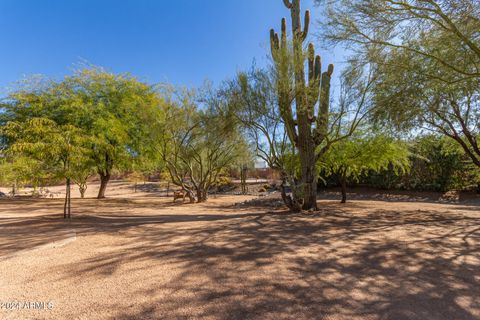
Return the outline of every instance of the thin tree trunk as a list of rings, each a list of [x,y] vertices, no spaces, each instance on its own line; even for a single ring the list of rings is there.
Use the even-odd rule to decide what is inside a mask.
[[[346,178],[344,174],[341,174],[340,176],[340,180],[341,188],[342,198],[341,203],[346,203],[347,197],[347,191]]]
[[[12,187],[12,195],[14,198],[17,192],[17,180],[16,178]]]
[[[70,220],[71,216],[71,182],[70,178],[67,178],[67,197],[68,203],[67,207],[68,211],[68,217]]]
[[[84,199],[85,193],[87,188],[86,185],[81,184],[80,186],[79,184],[79,191],[82,199]]]
[[[106,174],[102,173],[99,173],[100,177],[100,182],[101,182],[99,190],[97,197],[97,199],[101,199],[105,198],[105,193],[107,186],[108,183],[111,177],[110,173],[108,170]]]
[[[247,174],[247,168],[244,166],[242,166],[240,170],[241,186],[242,194],[246,194],[247,192],[246,184]]]
[[[68,178],[66,178],[66,183],[65,196],[64,207],[63,214],[63,218],[66,219],[67,217],[67,209],[68,201],[69,185]]]

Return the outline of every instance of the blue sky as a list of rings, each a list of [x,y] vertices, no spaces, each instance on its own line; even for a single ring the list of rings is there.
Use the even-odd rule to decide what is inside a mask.
[[[0,35],[2,46],[0,53],[0,92],[4,94],[6,87],[26,75],[41,74],[56,78],[71,72],[75,65],[84,60],[116,72],[129,72],[148,82],[155,83],[168,81],[177,85],[198,86],[207,78],[218,84],[223,79],[233,76],[237,71],[249,68],[255,58],[257,65],[266,65],[269,48],[269,28],[279,29],[281,17],[289,15],[281,0],[0,0]],[[342,57],[332,52],[322,52],[322,60],[326,62],[340,62]],[[303,0],[301,7],[313,9],[313,18],[318,19],[318,10],[314,8],[312,0]]]

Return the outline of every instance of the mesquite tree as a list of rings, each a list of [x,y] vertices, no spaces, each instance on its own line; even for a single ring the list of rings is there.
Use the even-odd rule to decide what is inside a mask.
[[[61,126],[69,125],[81,129],[84,134],[89,136],[88,156],[100,178],[101,185],[99,189],[98,198],[104,198],[106,189],[112,172],[115,168],[128,168],[133,163],[132,158],[137,158],[141,155],[151,127],[151,121],[155,121],[158,110],[157,106],[162,103],[154,87],[146,83],[141,82],[129,74],[114,74],[97,67],[91,67],[77,70],[74,74],[58,81],[35,77],[22,82],[7,97],[0,113],[0,124],[10,121],[23,123],[35,118],[43,118],[51,120]],[[84,171],[83,166],[77,169]]]
[[[321,73],[321,59],[315,52],[313,44],[309,43],[306,53],[303,45],[307,38],[310,19],[310,13],[306,10],[302,31],[300,4],[300,0],[284,0],[285,6],[290,10],[292,22],[292,44],[291,49],[287,40],[287,32],[286,19],[282,18],[280,39],[274,30],[270,30],[271,50],[277,73],[278,106],[280,110],[280,114],[290,141],[297,151],[300,165],[300,174],[298,178],[283,176],[292,186],[292,196],[286,203],[293,211],[313,209],[317,208],[316,201],[317,183],[318,177],[315,165],[323,149],[320,147],[328,134],[329,104],[330,96],[330,82],[333,71],[333,64],[329,65],[327,71]],[[305,78],[305,55],[308,61],[308,82]],[[295,79],[291,82],[291,73]]]
[[[2,129],[2,133],[9,139],[9,146],[6,152],[12,156],[26,156],[43,164],[44,168],[59,177],[65,179],[66,188],[63,215],[64,218],[71,218],[71,183],[76,167],[89,159],[84,155],[88,153],[89,137],[80,129],[71,125],[59,125],[52,120],[45,118],[34,118],[24,122],[8,122]]]

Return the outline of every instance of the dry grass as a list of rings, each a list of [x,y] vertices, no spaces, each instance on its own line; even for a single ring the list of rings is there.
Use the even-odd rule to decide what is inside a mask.
[[[423,202],[355,200],[345,206],[331,200],[320,200],[320,213],[309,215],[293,215],[281,210],[271,212],[266,207],[232,206],[251,198],[238,196],[218,197],[205,204],[182,205],[148,191],[126,197],[130,191],[120,184],[114,185],[112,197],[103,201],[92,199],[74,200],[73,220],[66,222],[61,219],[62,203],[60,199],[32,199],[0,200],[0,302],[17,301],[53,301],[55,308],[48,310],[0,311],[0,319],[341,319],[349,320],[400,319],[480,319],[480,207],[473,204],[447,204]]]

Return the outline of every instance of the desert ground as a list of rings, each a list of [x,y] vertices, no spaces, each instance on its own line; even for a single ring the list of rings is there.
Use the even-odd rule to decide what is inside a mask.
[[[172,199],[148,184],[134,194],[130,185],[116,181],[109,186],[106,200],[93,199],[97,186],[90,186],[86,199],[72,199],[72,220],[62,220],[62,199],[58,197],[42,199],[24,198],[0,199],[0,303],[32,301],[49,301],[53,308],[41,310],[0,308],[0,319],[235,319],[424,320],[428,319],[467,320],[480,319],[480,204],[476,201],[443,202],[426,198],[355,196],[344,206],[327,194],[319,199],[320,212],[293,215],[282,208],[274,209],[267,205],[269,196],[254,200],[254,196],[219,195],[202,204],[172,203]]]

